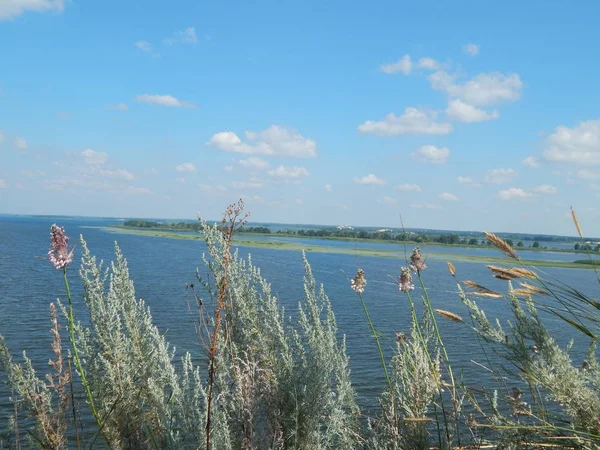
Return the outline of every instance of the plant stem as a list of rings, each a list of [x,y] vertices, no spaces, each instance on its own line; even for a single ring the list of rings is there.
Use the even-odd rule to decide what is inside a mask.
[[[393,408],[394,415],[394,419],[395,425],[397,422],[397,417],[394,396],[392,385],[387,368],[385,361],[384,355],[381,347],[379,338],[376,331],[371,319],[367,308],[361,293],[357,292],[362,305],[368,322],[374,337],[376,341],[382,365],[385,375],[389,389]]]
[[[92,395],[79,357],[75,339],[75,335],[74,316],[71,296],[70,289],[67,277],[67,272],[66,267],[63,270],[63,277],[67,295],[69,309],[68,311],[69,331],[72,347],[74,359],[77,369],[81,377],[83,386],[88,398],[88,399],[93,415],[98,426],[101,427],[101,422],[95,407]]]

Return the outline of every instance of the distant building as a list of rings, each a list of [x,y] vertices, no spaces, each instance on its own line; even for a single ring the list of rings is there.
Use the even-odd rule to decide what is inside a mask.
[[[376,231],[379,233],[390,232],[393,230],[391,229],[383,228],[385,229],[380,229]]]
[[[344,225],[339,225],[341,226],[337,226],[337,229],[341,230],[345,230],[345,229],[349,230],[353,230],[354,228],[352,226]]]

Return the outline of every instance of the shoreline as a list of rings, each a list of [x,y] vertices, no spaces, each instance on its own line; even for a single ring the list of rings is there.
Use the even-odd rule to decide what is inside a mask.
[[[358,248],[340,247],[329,247],[321,245],[308,246],[292,242],[269,242],[254,240],[248,240],[247,237],[254,234],[239,234],[238,238],[234,240],[234,245],[239,247],[254,248],[263,248],[277,250],[300,251],[304,250],[308,253],[325,253],[355,255],[369,257],[405,258],[404,250]],[[184,240],[204,240],[199,233],[190,232],[181,234],[153,229],[128,228],[122,227],[108,226],[104,227],[96,227],[111,233]],[[428,253],[427,258],[434,260],[452,262],[465,262],[501,265],[513,265],[510,259],[501,256],[493,257],[474,255],[466,255],[443,253]],[[594,265],[563,261],[556,261],[521,259],[522,264],[532,267],[548,267],[587,270],[592,270],[599,267]],[[485,247],[446,245],[448,247],[481,248]],[[419,243],[402,242],[402,244],[417,244]],[[374,240],[364,239],[363,241],[371,242]],[[280,235],[275,236],[287,238],[289,237]],[[429,245],[440,246],[433,243]]]

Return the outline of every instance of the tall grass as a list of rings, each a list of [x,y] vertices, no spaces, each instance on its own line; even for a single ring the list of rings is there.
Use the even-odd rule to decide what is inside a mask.
[[[426,262],[417,248],[397,279],[400,299],[404,299],[411,326],[406,334],[398,333],[394,342],[377,331],[377,317],[370,314],[367,307],[378,295],[367,287],[365,273],[359,270],[347,290],[358,293],[387,384],[380,394],[378,412],[367,418],[357,405],[343,336],[323,286],[317,286],[304,254],[304,297],[298,306],[297,322],[291,322],[251,257],[243,259],[231,247],[233,236],[244,223],[243,202],[229,206],[219,226],[200,221],[207,248],[195,282],[187,286],[195,301],[196,331],[206,353],[177,355],[155,324],[148,306],[136,296],[126,260],[116,244],[114,261],[107,267],[96,260],[82,237],[80,274],[84,291],[83,299],[71,299],[67,285],[67,303],[50,304],[51,353],[49,374],[39,376],[26,353],[18,364],[0,336],[0,366],[7,376],[6,396],[10,393],[15,413],[0,438],[0,448],[223,449],[308,449],[553,448],[600,449],[600,364],[597,359],[596,343],[600,324],[600,302],[537,269],[524,266],[518,254],[505,241],[490,233],[486,237],[514,263],[507,267],[490,266],[490,276],[507,281],[505,293],[485,288],[485,281],[460,280],[452,263],[447,268],[456,281],[457,297],[469,311],[463,318],[450,308],[436,309],[428,296]],[[445,347],[453,335],[445,336],[437,321],[450,320],[453,327],[467,327],[481,346],[480,370],[493,381],[490,386],[476,388],[465,383]],[[586,361],[574,362],[571,357],[574,343],[560,347],[544,322],[547,314],[559,319],[590,344]],[[512,319],[505,323],[488,318],[480,303],[491,298],[506,305]],[[88,310],[87,326],[75,321],[71,305],[82,300]],[[71,254],[66,247],[56,254],[64,275]],[[62,325],[69,331],[71,349],[64,348],[60,331]],[[386,360],[381,345],[393,346],[393,355]],[[421,298],[414,295],[413,277],[420,286]]]

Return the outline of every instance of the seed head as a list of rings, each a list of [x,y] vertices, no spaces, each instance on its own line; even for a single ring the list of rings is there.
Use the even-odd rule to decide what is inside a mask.
[[[48,252],[48,258],[56,269],[64,269],[73,261],[73,248],[69,249],[68,243],[70,239],[66,236],[64,228],[53,224],[51,227],[51,231],[50,235],[51,239],[51,247]]]
[[[423,258],[422,257],[419,247],[415,247],[411,256],[410,261],[411,259],[410,269],[415,272],[420,272],[426,269],[427,267]]]
[[[400,291],[403,292],[409,292],[409,291],[414,289],[414,285],[412,282],[412,276],[409,269],[405,267],[404,266],[401,270],[400,279],[398,285]]]
[[[351,289],[357,293],[363,293],[366,285],[367,281],[364,275],[364,271],[363,270],[359,268],[356,273],[355,277],[351,280]]]

